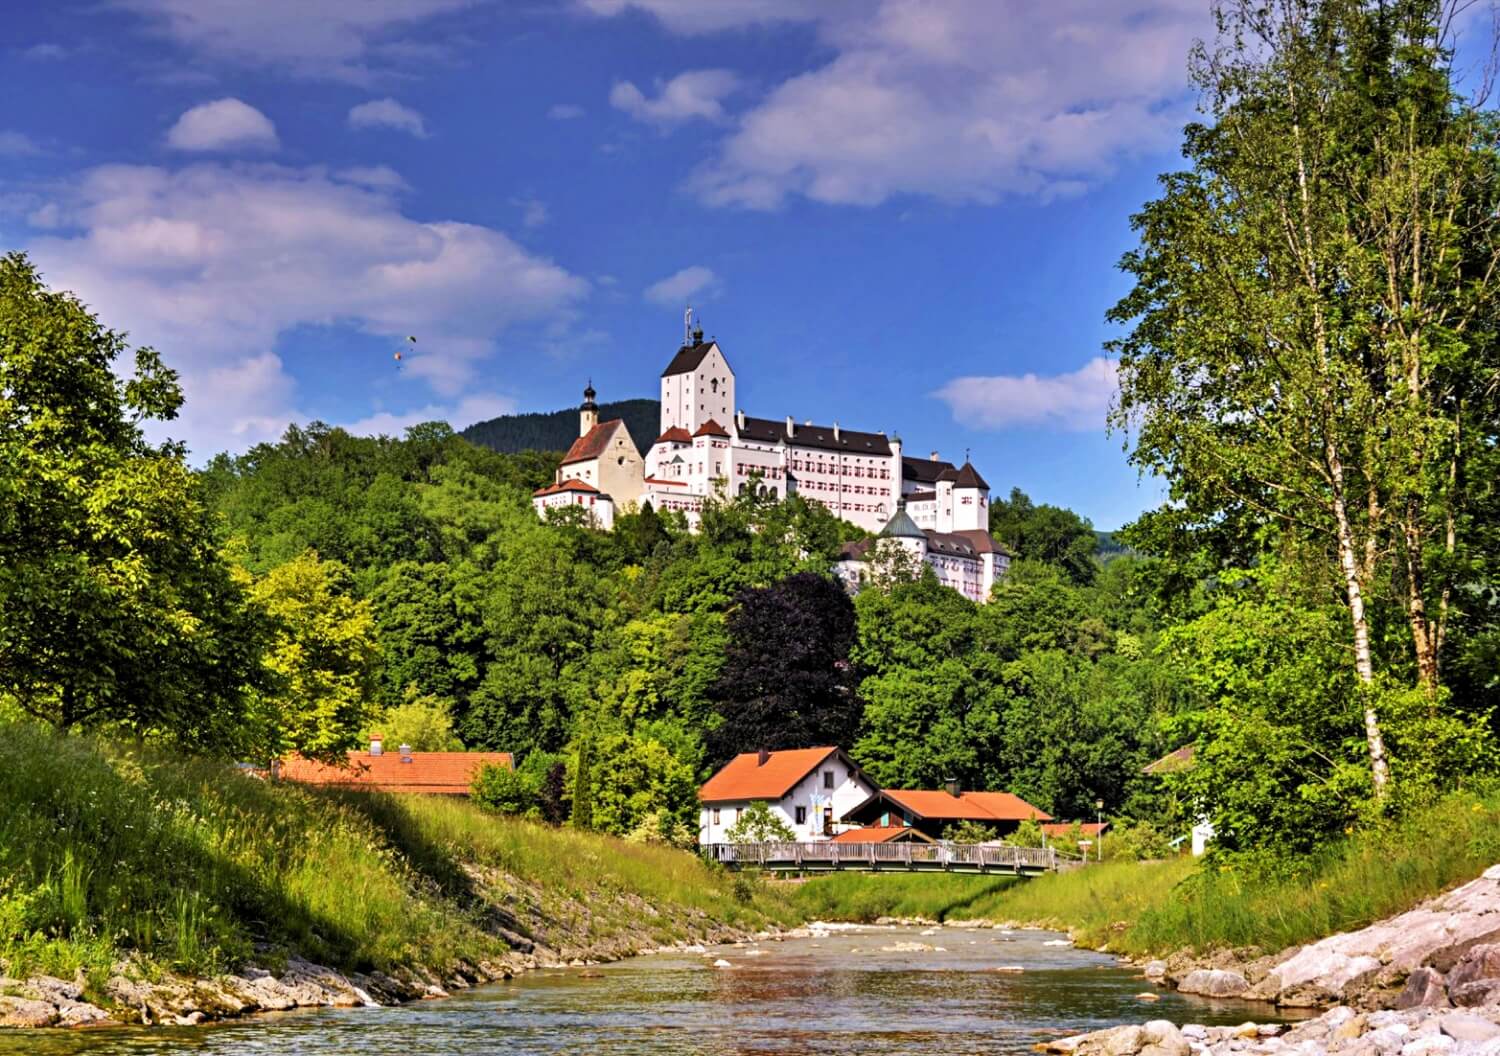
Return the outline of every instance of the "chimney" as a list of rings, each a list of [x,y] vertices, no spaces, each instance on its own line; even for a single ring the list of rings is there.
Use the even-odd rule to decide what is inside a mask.
[[[961,797],[961,785],[957,778],[950,777],[945,780],[945,788],[949,795],[955,798]]]
[[[369,753],[372,756],[379,756],[383,754],[383,736],[378,733],[373,733],[371,739]]]
[[[400,754],[402,763],[413,763],[411,745],[402,743],[399,747]]]
[[[786,434],[788,438],[795,436],[795,426],[792,418],[789,414],[786,418]]]
[[[930,452],[930,460],[935,462],[939,460],[939,453],[936,449]]]
[[[835,443],[840,442],[840,429],[837,421],[835,420],[833,424],[833,436]]]
[[[770,753],[767,748],[763,747],[759,749],[758,756],[758,766],[763,766],[769,761]]]
[[[736,420],[737,428],[741,431],[743,431],[745,427],[745,414],[742,408],[737,411]]]

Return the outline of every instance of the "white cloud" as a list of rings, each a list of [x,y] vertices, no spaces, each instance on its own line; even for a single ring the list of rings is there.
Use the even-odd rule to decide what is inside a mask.
[[[527,196],[510,199],[511,204],[522,210],[522,225],[530,230],[546,225],[550,220],[550,211],[546,203],[536,198]]]
[[[69,50],[59,44],[50,42],[41,42],[22,49],[20,53],[22,58],[33,61],[52,61],[66,59],[69,54]]]
[[[0,130],[0,157],[14,157],[35,156],[44,153],[39,145],[30,137],[20,132]]]
[[[422,114],[416,110],[406,106],[391,98],[385,98],[356,105],[349,111],[348,118],[350,126],[357,129],[388,128],[407,133],[418,138],[426,138],[428,134]]]
[[[901,195],[925,195],[948,201],[989,203],[1014,194],[1049,198],[1086,190],[1109,176],[1121,159],[1170,146],[1191,109],[1184,68],[1192,41],[1213,30],[1204,0],[1052,0],[1048,3],[999,3],[994,0],[862,0],[856,3],[795,4],[778,0],[742,0],[718,6],[687,0],[580,0],[589,10],[606,15],[634,8],[651,12],[671,31],[694,33],[742,27],[777,19],[808,20],[833,57],[821,65],[785,79],[737,119],[733,129],[688,185],[708,204],[773,209],[795,194],[825,203],[873,205]]]
[[[1022,375],[971,376],[954,379],[932,394],[947,403],[957,421],[974,428],[987,429],[1038,426],[1075,431],[1103,430],[1109,408],[1118,391],[1116,364],[1103,357],[1096,357],[1074,372],[1047,376],[1030,373]]]
[[[601,16],[614,16],[631,9],[651,14],[675,33],[703,33],[787,20],[809,20],[812,6],[807,0],[578,0],[584,9]],[[831,0],[818,0],[827,8]]]
[[[583,117],[586,111],[582,106],[569,103],[558,103],[550,106],[547,112],[547,118],[554,120],[571,120]]]
[[[410,64],[432,61],[433,47],[411,36],[434,18],[471,6],[476,0],[188,0],[108,0],[115,6],[145,16],[154,30],[209,60],[284,69],[299,75],[359,81],[370,80],[372,62],[383,59]]]
[[[310,417],[298,405],[294,383],[275,350],[279,335],[299,326],[344,326],[393,341],[418,334],[417,352],[407,356],[401,378],[449,399],[470,390],[498,336],[515,326],[563,318],[588,289],[587,281],[526,250],[495,229],[452,221],[416,221],[401,213],[393,192],[334,181],[322,168],[203,164],[178,169],[108,165],[84,172],[58,201],[60,233],[38,237],[28,248],[51,286],[73,290],[110,326],[129,331],[133,342],[153,344],[183,375],[187,396],[183,419],[165,431],[188,441],[198,455],[277,436],[289,419]]]
[[[273,150],[279,145],[274,125],[261,111],[235,98],[225,98],[196,106],[183,113],[167,134],[167,144],[175,149],[186,151],[223,151],[240,149]]]
[[[670,306],[678,306],[687,298],[714,287],[718,284],[718,278],[712,270],[702,265],[693,265],[684,268],[648,287],[644,292],[644,298],[649,302]]]
[[[355,166],[336,170],[333,174],[335,179],[371,189],[392,191],[409,189],[409,185],[402,176],[390,167],[383,165]]]
[[[721,100],[739,87],[739,79],[733,72],[723,69],[705,69],[685,72],[658,86],[657,98],[648,97],[630,81],[617,82],[612,88],[609,99],[611,105],[638,120],[664,127],[697,118],[718,122],[725,117]]]
[[[455,403],[432,403],[404,412],[379,411],[362,419],[345,425],[346,430],[357,435],[376,435],[401,436],[410,426],[433,421],[445,421],[457,431],[475,423],[514,413],[519,405],[513,397],[492,393],[482,393],[464,397]]]

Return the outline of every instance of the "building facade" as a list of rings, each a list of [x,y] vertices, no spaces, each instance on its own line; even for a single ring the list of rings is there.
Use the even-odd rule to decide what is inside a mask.
[[[539,516],[558,506],[584,506],[602,528],[611,528],[616,510],[637,509],[648,503],[658,512],[678,512],[696,530],[705,499],[753,492],[781,499],[795,494],[868,531],[899,539],[917,561],[931,566],[940,581],[976,601],[985,601],[1010,559],[988,534],[989,486],[968,461],[957,467],[933,454],[927,459],[905,457],[900,437],[802,421],[753,417],[735,406],[736,376],[720,346],[697,330],[690,333],[660,376],[661,432],[640,455],[621,420],[599,423],[591,384],[580,410],[580,436],[563,460],[554,483],[534,493],[533,502]],[[848,548],[837,572],[853,590],[869,581],[868,548]]]
[[[704,845],[732,842],[728,835],[752,803],[765,802],[773,815],[785,823],[799,843],[830,838],[842,827],[844,815],[876,793],[876,787],[841,749],[834,747],[744,753],[734,758],[700,788],[700,843]]]

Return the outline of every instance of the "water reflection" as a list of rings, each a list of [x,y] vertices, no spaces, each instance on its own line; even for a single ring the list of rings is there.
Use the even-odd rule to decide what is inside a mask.
[[[1218,1024],[1268,1018],[1264,1007],[1232,1002],[1211,1004],[1168,993],[1149,1005],[1135,996],[1151,987],[1097,953],[1042,945],[1057,936],[1045,932],[947,929],[931,935],[907,928],[861,930],[740,948],[718,947],[701,954],[645,957],[584,974],[575,970],[546,971],[442,1001],[388,1009],[325,1010],[291,1013],[225,1025],[145,1031],[137,1029],[0,1035],[0,1056],[157,1056],[271,1054],[278,1056],[447,1056],[451,1054],[703,1054],[885,1054],[1021,1053],[1049,1035],[1157,1018]],[[899,951],[884,948],[913,941],[942,949]],[[711,967],[718,957],[732,962],[729,970]]]

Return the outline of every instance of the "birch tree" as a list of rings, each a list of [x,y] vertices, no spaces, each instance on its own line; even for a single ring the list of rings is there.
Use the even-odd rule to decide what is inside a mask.
[[[1217,42],[1197,47],[1191,63],[1206,119],[1185,130],[1186,170],[1162,177],[1163,194],[1133,219],[1141,244],[1121,261],[1136,286],[1109,314],[1129,332],[1110,346],[1119,356],[1121,395],[1111,421],[1134,433],[1133,461],[1171,481],[1171,501],[1150,523],[1180,537],[1278,538],[1282,547],[1324,568],[1347,613],[1349,655],[1359,684],[1372,785],[1384,797],[1390,774],[1375,688],[1382,666],[1408,667],[1439,707],[1442,646],[1466,552],[1465,467],[1495,436],[1497,204],[1495,121],[1455,85],[1451,30],[1465,0],[1221,0],[1216,4]],[[1371,608],[1389,601],[1407,627],[1405,657],[1380,657]]]

